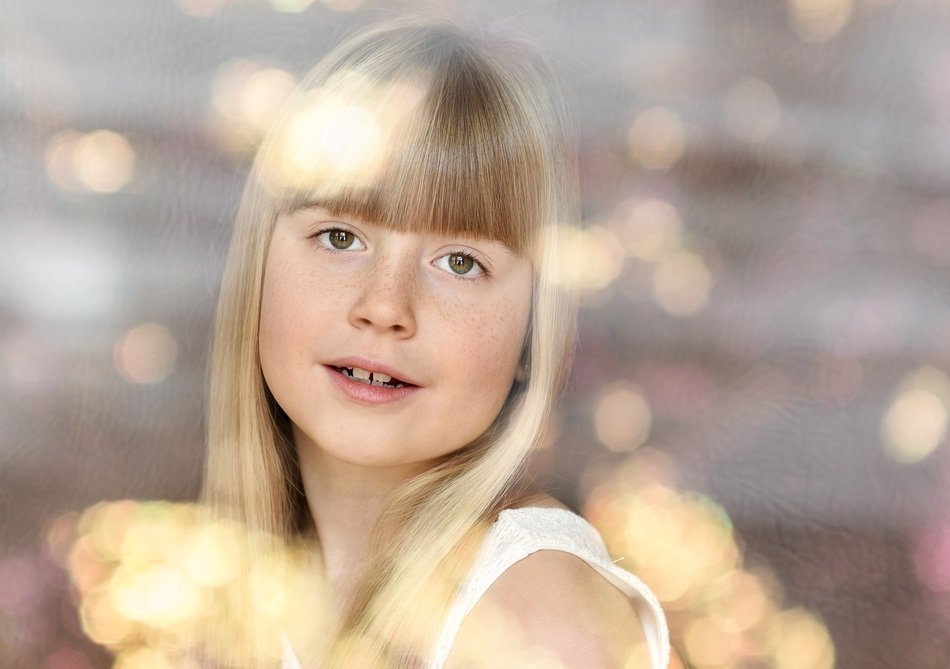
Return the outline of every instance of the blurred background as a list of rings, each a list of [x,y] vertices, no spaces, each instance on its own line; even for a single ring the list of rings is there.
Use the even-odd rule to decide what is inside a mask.
[[[678,666],[800,669],[945,669],[950,663],[950,9],[946,0],[487,0],[473,4],[449,0],[97,0],[0,2],[0,666],[47,669],[168,666],[159,651],[97,607],[117,557],[94,541],[78,552],[72,545],[98,531],[120,535],[141,518],[175,517],[177,506],[143,500],[192,501],[197,496],[203,459],[203,395],[209,332],[230,225],[250,158],[271,115],[295,82],[341,35],[375,20],[423,9],[531,36],[567,81],[579,121],[585,226],[572,234],[570,273],[582,288],[581,344],[570,388],[539,464],[539,476],[602,529],[612,550],[653,587],[670,613]],[[142,629],[169,622],[157,606],[130,614]]]

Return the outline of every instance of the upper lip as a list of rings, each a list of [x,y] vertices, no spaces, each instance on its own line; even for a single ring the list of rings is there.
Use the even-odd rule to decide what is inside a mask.
[[[331,366],[339,368],[343,367],[352,368],[357,367],[372,372],[379,372],[389,376],[392,378],[404,383],[418,386],[420,384],[405,373],[395,368],[380,362],[358,356],[349,356],[331,361],[327,364]]]

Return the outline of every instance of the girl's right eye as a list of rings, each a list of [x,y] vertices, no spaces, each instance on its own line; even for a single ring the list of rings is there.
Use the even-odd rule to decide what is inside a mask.
[[[321,232],[316,235],[316,239],[324,246],[329,249],[337,251],[356,250],[361,250],[365,249],[365,244],[352,232],[344,229],[334,228]]]

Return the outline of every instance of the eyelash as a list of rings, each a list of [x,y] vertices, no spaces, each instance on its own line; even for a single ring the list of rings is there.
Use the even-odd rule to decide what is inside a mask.
[[[475,281],[489,277],[490,273],[484,264],[480,261],[476,255],[468,251],[460,249],[450,251],[439,258],[440,259],[449,256],[460,256],[470,260],[480,269],[480,273],[474,276],[462,275],[449,271],[448,274],[456,279],[464,281]]]
[[[480,261],[476,255],[468,251],[461,249],[454,249],[436,259],[438,260],[450,256],[460,256],[472,261],[480,269],[480,273],[473,276],[463,275],[450,271],[445,272],[453,278],[463,281],[476,281],[490,276],[490,273],[484,263]],[[320,240],[320,236],[335,232],[344,232],[351,235],[365,248],[365,242],[354,232],[345,228],[337,227],[331,227],[322,229],[315,233],[312,238],[316,240],[323,249],[335,253],[343,253],[350,249],[338,249],[333,247],[332,244],[326,243]]]
[[[366,246],[362,239],[354,232],[348,229],[340,227],[330,227],[319,230],[311,237],[318,242],[322,248],[331,252],[338,253],[347,251],[351,249],[338,249],[333,247],[329,242],[325,243],[320,238],[324,235],[336,232],[343,232],[350,235],[364,247]]]

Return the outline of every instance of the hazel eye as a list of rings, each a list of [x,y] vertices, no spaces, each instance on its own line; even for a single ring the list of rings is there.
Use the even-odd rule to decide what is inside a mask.
[[[360,250],[365,249],[365,246],[354,233],[344,229],[336,228],[319,233],[317,236],[318,241],[323,245],[328,248],[341,251],[348,250]]]
[[[436,261],[435,265],[440,268],[459,276],[467,277],[467,278],[480,276],[485,273],[482,265],[470,254],[459,252],[454,252],[441,257]]]

